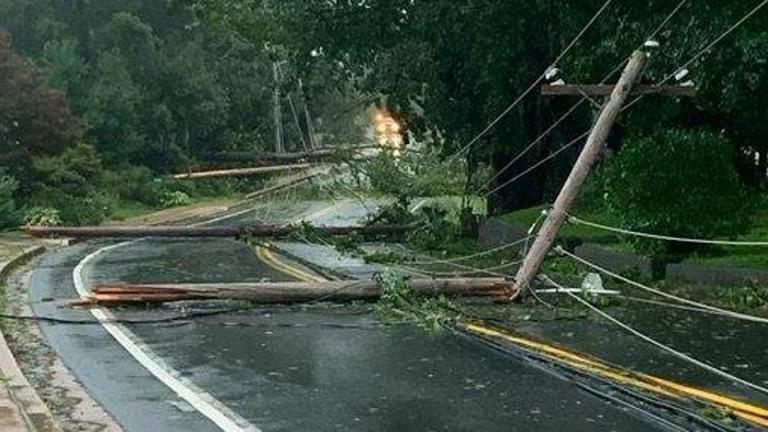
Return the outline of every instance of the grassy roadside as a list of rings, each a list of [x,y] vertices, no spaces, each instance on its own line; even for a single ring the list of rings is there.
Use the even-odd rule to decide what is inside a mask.
[[[768,268],[768,247],[713,247],[695,252],[686,257],[683,261],[705,265],[758,268]],[[628,237],[583,225],[566,224],[561,231],[561,236],[575,238],[585,243],[594,244],[609,250],[630,252],[634,251]],[[734,238],[733,240],[748,241],[768,241],[768,202],[761,205],[754,217],[753,223],[748,231]],[[519,227],[528,228],[539,216],[545,206],[538,206],[501,215],[501,219]],[[610,226],[620,226],[619,219],[605,212],[595,212],[583,211],[575,214],[581,219]]]
[[[194,203],[188,205],[166,208],[151,207],[140,203],[122,203],[116,207],[112,217],[104,223],[108,225],[121,224],[161,224],[186,219],[205,217],[225,210],[243,199],[245,194],[231,194],[226,196],[214,197],[205,197],[197,199]]]

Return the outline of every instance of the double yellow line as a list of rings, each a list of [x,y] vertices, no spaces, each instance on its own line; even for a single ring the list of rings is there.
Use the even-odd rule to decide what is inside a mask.
[[[296,278],[301,281],[308,282],[320,282],[328,280],[321,276],[305,271],[286,262],[279,259],[274,253],[264,246],[257,246],[255,250],[256,256],[263,262],[272,268],[276,270]]]
[[[476,323],[460,324],[460,327],[470,333],[519,346],[536,353],[548,359],[610,380],[622,384],[638,388],[645,391],[677,399],[693,399],[714,405],[735,416],[747,421],[768,428],[768,409],[760,406],[706,390],[678,383],[646,374],[631,372],[623,370],[591,358],[543,343],[535,341],[515,335],[505,330]]]

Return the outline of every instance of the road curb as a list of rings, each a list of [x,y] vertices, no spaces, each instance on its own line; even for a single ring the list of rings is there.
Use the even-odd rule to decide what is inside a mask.
[[[14,432],[51,432],[60,430],[57,425],[50,411],[22,372],[3,335],[0,330],[0,369],[4,382],[0,383],[0,405],[4,405],[4,408],[11,411],[10,415],[2,416],[12,423],[6,424],[0,421],[0,425],[4,425],[3,431]],[[0,263],[0,282],[4,282],[14,269],[36,256],[41,254],[46,250],[44,246],[40,245],[26,249],[9,260]],[[14,406],[2,404],[5,394],[7,395]],[[15,421],[13,417],[19,420]]]

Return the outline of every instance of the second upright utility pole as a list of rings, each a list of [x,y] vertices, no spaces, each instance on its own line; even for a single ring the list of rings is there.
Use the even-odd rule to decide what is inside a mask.
[[[513,298],[527,290],[539,271],[543,261],[554,243],[559,229],[564,222],[576,199],[579,189],[585,181],[602,149],[610,130],[634,84],[640,75],[646,59],[646,54],[636,50],[632,55],[619,80],[612,92],[609,99],[605,104],[593,128],[581,153],[547,217],[516,276],[515,283],[515,292]]]
[[[273,61],[273,68],[274,83],[273,96],[273,108],[275,128],[275,153],[280,154],[284,153],[284,139],[282,118],[281,97],[280,85],[281,81],[279,75],[279,66],[277,61]]]

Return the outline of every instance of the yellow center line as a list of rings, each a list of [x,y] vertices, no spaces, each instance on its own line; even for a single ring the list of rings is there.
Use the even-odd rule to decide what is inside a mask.
[[[494,328],[469,322],[461,327],[473,333],[505,341],[534,351],[551,360],[555,360],[580,370],[586,371],[602,377],[608,378],[616,382],[633,386],[651,392],[678,399],[686,397],[705,402],[715,405],[734,415],[750,422],[764,426],[768,426],[768,409],[760,406],[709,391],[693,387],[650,375],[625,371],[599,361],[549,345],[514,335],[502,329]]]
[[[305,282],[319,282],[326,281],[326,279],[320,276],[305,271],[284,261],[281,260],[267,248],[262,246],[256,246],[256,256],[264,263],[276,270],[294,277]]]
[[[257,246],[255,250],[258,258],[263,262],[272,268],[278,271],[294,277],[301,281],[308,282],[318,282],[327,281],[327,279],[319,275],[307,272],[279,258],[267,248],[263,246]],[[330,212],[342,204],[338,202],[334,202],[334,204],[325,207],[297,220],[304,220],[311,221]]]

